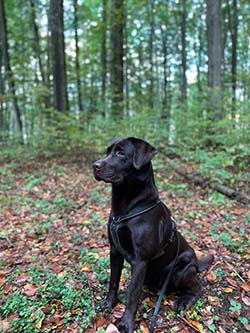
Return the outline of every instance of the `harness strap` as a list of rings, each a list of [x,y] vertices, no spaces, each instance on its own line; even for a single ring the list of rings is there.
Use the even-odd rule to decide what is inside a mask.
[[[135,212],[127,215],[121,216],[114,215],[111,219],[111,222],[109,228],[112,239],[115,245],[121,253],[122,252],[123,252],[118,235],[118,229],[122,226],[123,222],[141,215],[151,210],[157,206],[162,202],[160,201],[162,200],[158,199],[156,200],[148,206],[148,205],[142,209],[138,210]]]
[[[154,333],[154,330],[156,323],[157,316],[161,305],[162,300],[164,296],[168,285],[172,276],[175,265],[179,254],[180,246],[180,238],[177,230],[176,225],[174,220],[171,221],[174,222],[175,226],[175,232],[177,236],[177,249],[175,258],[168,273],[165,281],[163,285],[159,296],[156,304],[154,312],[152,317],[150,329],[150,333]]]

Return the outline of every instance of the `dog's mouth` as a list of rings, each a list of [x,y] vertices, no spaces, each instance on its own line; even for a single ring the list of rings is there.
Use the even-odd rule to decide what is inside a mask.
[[[116,184],[118,184],[122,182],[122,177],[118,177],[113,175],[112,173],[108,172],[104,172],[101,170],[94,170],[94,176],[97,181],[103,181],[107,183]]]

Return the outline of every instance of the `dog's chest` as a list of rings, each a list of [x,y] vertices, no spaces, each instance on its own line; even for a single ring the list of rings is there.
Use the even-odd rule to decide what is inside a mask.
[[[127,222],[121,222],[117,221],[113,218],[109,224],[109,234],[111,239],[110,240],[118,251],[130,262],[134,255],[134,248],[132,236],[132,232],[128,226]]]

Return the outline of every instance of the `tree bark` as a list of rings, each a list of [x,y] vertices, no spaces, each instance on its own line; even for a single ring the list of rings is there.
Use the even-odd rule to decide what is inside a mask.
[[[80,113],[83,109],[82,100],[81,86],[80,71],[79,52],[79,45],[78,26],[78,1],[76,0],[74,0],[74,27],[75,47],[75,69],[76,73],[77,89],[77,93],[78,107]]]
[[[58,111],[65,112],[68,110],[67,82],[66,77],[66,65],[65,54],[64,31],[63,8],[63,0],[50,0],[50,18],[51,40],[51,52],[52,68],[53,80],[54,102],[54,106]]]
[[[214,112],[214,114],[211,118],[215,120],[223,119],[222,107],[221,102],[221,71],[222,55],[221,20],[221,5],[220,0],[207,0],[207,13],[206,17],[207,31],[208,55],[208,78],[209,98],[210,112]]]
[[[183,110],[186,111],[187,109],[187,79],[186,75],[187,67],[187,61],[186,40],[186,23],[187,15],[186,0],[182,0],[181,27],[181,99]]]
[[[232,116],[235,117],[236,105],[236,99],[237,79],[237,54],[238,32],[238,7],[237,0],[233,0],[232,3],[233,8],[232,9],[232,13],[231,15],[231,10],[229,0],[227,0],[227,7],[229,22],[229,27],[231,38],[232,47],[231,60],[231,77],[232,83]]]
[[[102,91],[101,95],[102,97],[103,109],[102,114],[104,118],[106,114],[106,92],[107,72],[107,0],[102,0],[102,21],[101,42],[101,63],[102,83]]]
[[[4,108],[3,104],[4,88],[3,80],[2,69],[2,54],[1,43],[0,45],[0,139],[4,138],[3,137],[3,132],[2,132],[4,128],[3,121],[3,116]]]
[[[18,104],[17,100],[15,83],[14,78],[13,72],[10,64],[9,47],[8,36],[6,19],[4,5],[4,0],[0,0],[0,34],[1,47],[3,54],[3,61],[5,69],[7,79],[10,92],[12,98],[13,108],[15,119],[17,130],[21,135],[22,133],[22,122],[21,113]]]
[[[35,1],[33,0],[29,0],[30,2],[32,21],[34,33],[34,47],[35,55],[38,61],[39,71],[40,71],[41,79],[43,86],[47,88],[49,91],[49,87],[47,85],[44,67],[41,56],[42,52],[40,44],[40,38],[39,27],[38,27],[36,14]],[[48,93],[44,98],[44,103],[47,110],[50,106],[50,103]]]
[[[154,9],[155,5],[154,0],[148,0],[148,12],[150,28],[149,43],[149,63],[150,67],[149,72],[149,78],[150,82],[149,89],[150,87],[149,96],[149,106],[151,110],[153,110],[155,105],[154,104],[155,90],[154,69],[154,49],[155,29],[155,24]]]
[[[111,48],[111,105],[111,111],[112,115],[116,118],[122,117],[123,113],[123,103],[124,99],[123,95],[124,79],[124,63],[123,59],[124,53],[123,47],[124,23],[124,7],[123,0],[112,0],[111,9],[111,32],[110,36]]]

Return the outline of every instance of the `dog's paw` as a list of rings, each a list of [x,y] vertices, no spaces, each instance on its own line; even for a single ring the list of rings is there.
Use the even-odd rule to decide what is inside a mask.
[[[99,303],[99,305],[102,311],[111,311],[116,304],[118,303],[118,299],[110,299],[108,298],[104,300]]]
[[[134,324],[130,324],[125,322],[121,322],[118,326],[118,329],[120,333],[132,333],[134,332],[133,325]]]
[[[185,296],[180,296],[176,301],[174,305],[175,311],[178,312],[183,311],[181,310],[186,310],[192,306],[195,302],[197,299],[197,297],[193,295],[183,295]]]

